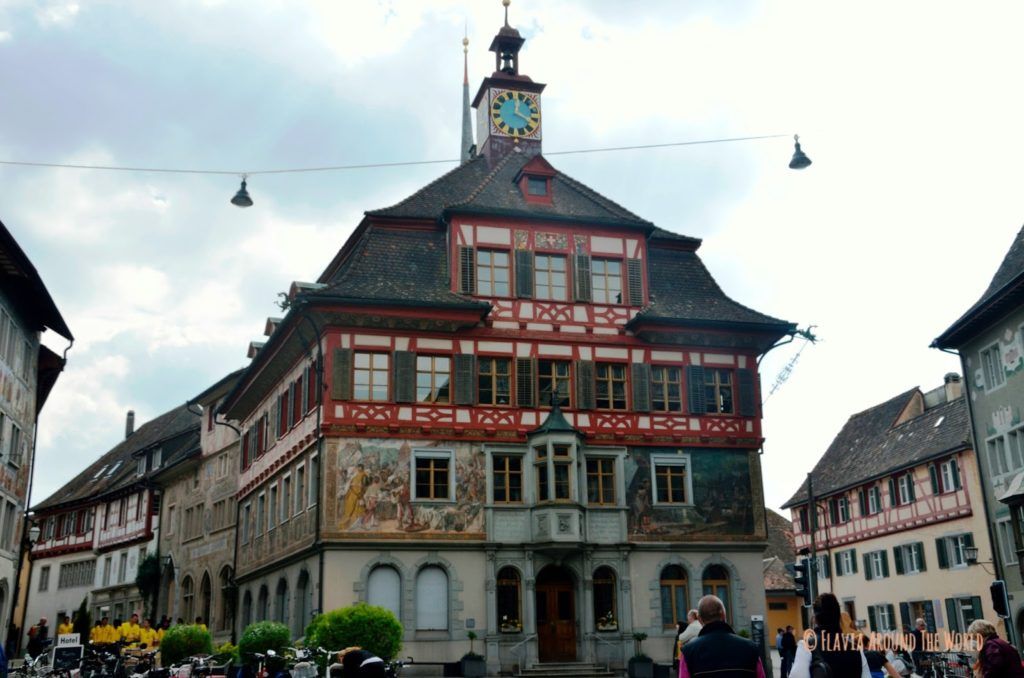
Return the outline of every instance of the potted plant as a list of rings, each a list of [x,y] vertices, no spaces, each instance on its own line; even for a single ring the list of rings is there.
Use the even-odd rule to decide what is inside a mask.
[[[467,637],[470,641],[470,650],[461,659],[461,669],[462,675],[466,678],[483,678],[487,673],[485,658],[481,655],[474,652],[473,644],[478,635],[473,631],[467,631]]]
[[[521,623],[516,619],[512,618],[510,619],[508,615],[503,615],[501,619],[500,630],[503,633],[516,633],[521,632],[522,628]]]
[[[609,610],[606,614],[598,618],[596,622],[596,627],[598,631],[614,631],[618,630],[618,626],[617,621],[614,616],[613,612]]]
[[[649,636],[643,632],[634,632],[632,636],[634,640],[634,656],[629,660],[627,670],[629,678],[653,678],[653,660],[642,652],[642,642]]]

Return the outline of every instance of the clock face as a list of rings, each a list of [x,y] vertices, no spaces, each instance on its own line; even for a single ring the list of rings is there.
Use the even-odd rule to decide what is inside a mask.
[[[539,105],[536,96],[528,93],[504,90],[499,92],[492,97],[490,112],[492,124],[497,131],[503,134],[514,137],[533,137],[538,136],[540,121]]]

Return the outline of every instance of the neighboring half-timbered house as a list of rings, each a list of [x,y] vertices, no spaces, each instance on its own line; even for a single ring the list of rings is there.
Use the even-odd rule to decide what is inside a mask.
[[[404,651],[420,660],[455,661],[468,649],[467,631],[478,633],[491,670],[553,661],[606,661],[620,665],[632,655],[634,631],[650,635],[643,649],[661,661],[670,659],[675,625],[705,592],[719,594],[738,628],[766,612],[761,559],[766,541],[759,449],[762,443],[758,357],[795,326],[740,305],[725,295],[696,254],[701,241],[659,228],[556,169],[541,153],[541,85],[519,72],[520,34],[506,24],[493,40],[496,68],[476,93],[480,153],[396,205],[368,213],[315,283],[295,283],[285,318],[267,320],[268,341],[251,346],[253,361],[219,411],[242,428],[238,539],[239,628],[257,619],[281,619],[299,635],[314,613],[365,600],[392,609],[405,626]]]
[[[818,591],[834,593],[850,616],[871,631],[903,630],[922,617],[932,631],[964,631],[975,618],[995,619],[988,591],[991,575],[983,563],[992,561],[976,457],[970,441],[969,415],[958,374],[948,374],[944,385],[924,394],[917,387],[851,417],[812,471],[817,518]],[[798,492],[783,506],[791,509],[797,550],[810,548],[812,529],[806,479]],[[972,559],[970,548],[977,548],[977,557]]]

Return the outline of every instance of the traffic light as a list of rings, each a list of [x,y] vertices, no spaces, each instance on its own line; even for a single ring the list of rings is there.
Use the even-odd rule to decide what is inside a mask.
[[[990,586],[990,592],[994,610],[998,616],[1005,619],[1010,617],[1009,608],[1009,604],[1006,585],[1004,580],[995,580]]]
[[[808,607],[812,605],[813,597],[811,578],[813,576],[812,563],[809,558],[804,558],[793,565],[795,590],[796,595],[803,598],[803,604]]]

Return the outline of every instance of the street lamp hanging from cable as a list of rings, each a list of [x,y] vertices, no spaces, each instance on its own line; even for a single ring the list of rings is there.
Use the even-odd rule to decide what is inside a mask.
[[[246,175],[243,175],[240,188],[230,201],[233,205],[244,208],[252,206],[253,202],[247,190]]]

